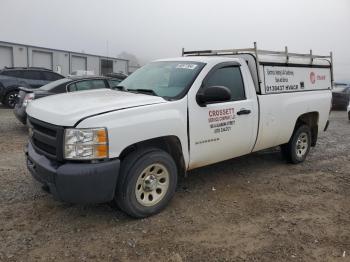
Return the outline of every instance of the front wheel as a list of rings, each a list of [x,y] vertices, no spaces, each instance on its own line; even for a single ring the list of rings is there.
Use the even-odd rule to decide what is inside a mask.
[[[16,91],[12,91],[8,93],[5,97],[3,103],[4,101],[4,105],[10,108],[14,108],[15,106],[18,95],[18,92]]]
[[[169,202],[174,195],[177,183],[177,167],[172,157],[165,151],[157,149],[146,149],[148,150],[136,151],[126,157],[122,161],[120,176],[118,180],[115,200],[119,208],[131,216],[138,218],[141,218],[153,215],[161,211]]]
[[[281,146],[281,150],[282,154],[287,160],[288,161],[294,164],[297,164],[303,162],[308,154],[311,146],[311,132],[309,126],[305,125],[300,125],[294,132],[289,142],[288,143]]]

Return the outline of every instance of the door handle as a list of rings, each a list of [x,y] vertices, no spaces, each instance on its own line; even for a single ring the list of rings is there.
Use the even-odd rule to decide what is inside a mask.
[[[236,115],[241,115],[250,114],[251,112],[251,110],[247,109],[242,109],[236,113],[238,114]]]

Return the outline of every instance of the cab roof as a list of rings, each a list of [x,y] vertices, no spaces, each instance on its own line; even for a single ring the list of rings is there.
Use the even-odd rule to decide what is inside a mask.
[[[238,62],[241,60],[238,58],[227,57],[219,56],[189,56],[187,57],[179,57],[163,59],[155,60],[158,61],[181,61],[196,62],[207,63],[205,64],[220,62],[231,62],[233,61]]]

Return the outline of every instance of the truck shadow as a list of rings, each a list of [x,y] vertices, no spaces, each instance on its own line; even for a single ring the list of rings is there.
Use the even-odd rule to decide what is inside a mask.
[[[255,172],[258,170],[262,170],[267,167],[280,166],[285,165],[285,162],[280,155],[279,148],[275,148],[224,161],[208,166],[195,169],[189,172],[186,177],[179,177],[176,193],[174,198],[176,198],[177,194],[181,194],[181,198],[192,198],[192,194],[196,194],[197,191],[201,191],[204,189],[211,190],[213,185],[218,181],[233,184],[242,182],[242,177],[244,180],[249,179],[254,180],[254,176],[259,176],[259,172]],[[135,221],[135,219],[130,217],[117,208],[116,203],[110,203],[94,205],[78,205],[56,202],[59,206],[58,208],[67,215],[68,214],[79,217],[92,217],[88,219],[92,223],[101,219],[107,222],[113,221],[113,223],[117,223],[131,221]],[[154,218],[159,216],[163,217],[162,213],[172,208],[171,206]],[[98,220],[93,218],[98,216]]]
[[[229,177],[231,182],[235,177],[246,178],[258,175],[258,170],[263,170],[274,166],[278,166],[285,165],[285,161],[281,156],[279,147],[277,147],[239,157],[210,165],[192,170],[188,172],[187,177],[179,177],[178,190],[181,192],[183,189],[180,187],[191,188],[193,184],[202,183],[202,186],[207,186],[206,183],[211,183],[216,180],[224,180]]]

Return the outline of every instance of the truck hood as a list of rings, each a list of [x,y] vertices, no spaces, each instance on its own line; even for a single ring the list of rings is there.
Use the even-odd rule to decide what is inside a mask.
[[[65,126],[74,126],[79,120],[93,115],[105,113],[112,111],[160,103],[164,103],[167,101],[160,97],[142,94],[138,94],[107,89],[97,89],[99,90],[82,91],[55,95],[42,98],[31,102],[27,107],[26,111],[29,116],[37,119],[46,122],[56,125]]]

